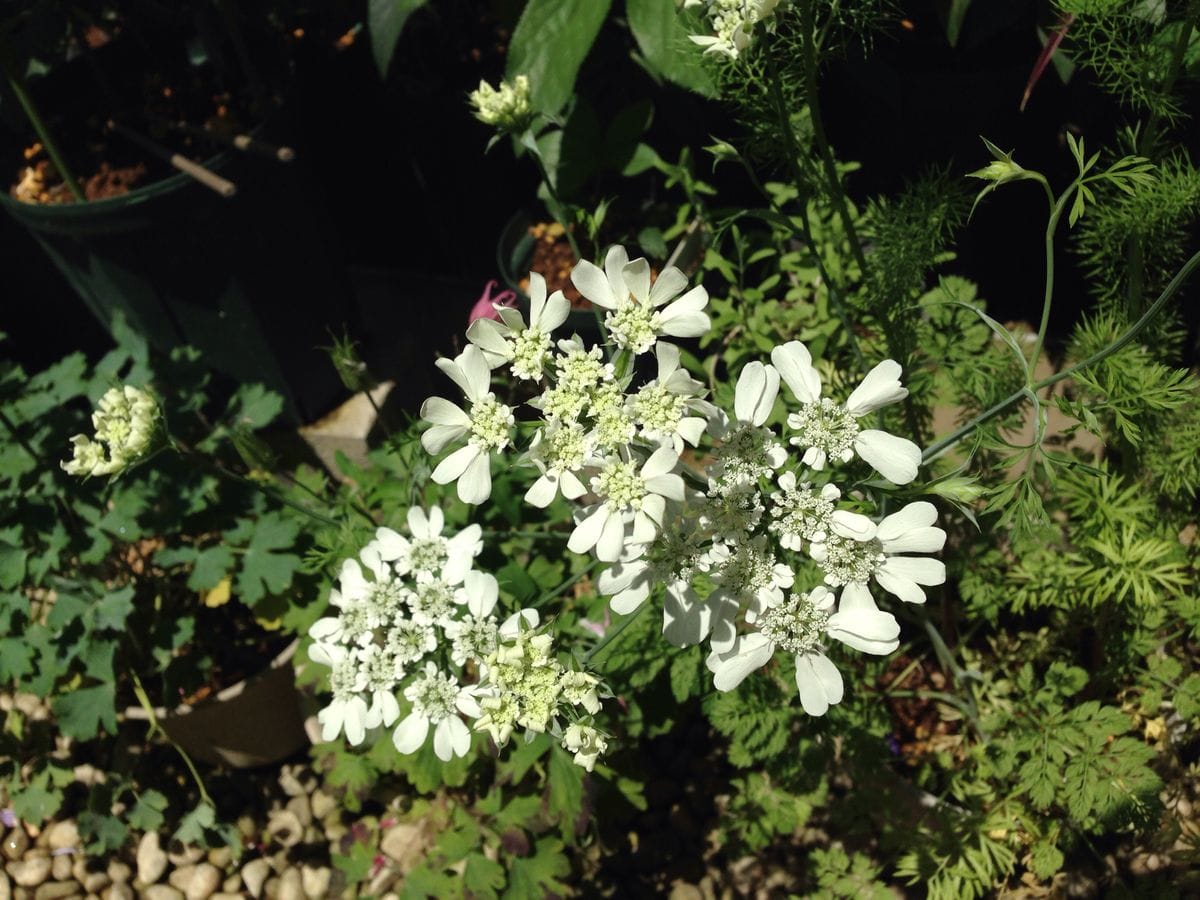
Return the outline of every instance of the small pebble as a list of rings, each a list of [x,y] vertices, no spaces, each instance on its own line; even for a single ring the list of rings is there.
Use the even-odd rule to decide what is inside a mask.
[[[29,837],[19,825],[5,836],[2,849],[4,856],[11,860],[19,860],[30,845]]]
[[[0,870],[0,900],[10,900],[11,896],[11,886],[7,874],[2,870]]]
[[[58,881],[64,881],[72,877],[72,869],[73,861],[71,856],[67,855],[60,855],[52,858],[52,865],[51,869],[52,877]]]
[[[312,824],[313,820],[313,814],[308,797],[303,795],[294,797],[286,804],[286,809],[294,813],[301,824],[306,827]]]
[[[37,888],[34,894],[34,900],[62,900],[67,897],[77,896],[81,893],[80,885],[73,881],[55,881],[44,883]]]
[[[220,869],[226,869],[232,860],[232,850],[227,846],[221,846],[209,850],[207,856],[208,862]]]
[[[260,858],[249,861],[241,870],[241,877],[247,892],[256,900],[261,896],[264,883],[270,872],[270,865],[266,859]]]
[[[226,877],[222,885],[222,893],[229,893],[241,895],[242,881],[240,874],[235,873]]]
[[[306,900],[300,872],[296,869],[289,867],[281,875],[275,900]]]
[[[290,810],[285,809],[272,812],[269,819],[267,829],[268,834],[283,847],[292,847],[299,843],[303,836],[304,830],[303,826],[296,814]]]
[[[66,820],[54,824],[47,831],[47,841],[51,850],[75,849],[81,846],[79,831],[74,821]]]
[[[81,882],[84,888],[88,893],[97,894],[110,884],[111,879],[106,873],[102,871],[92,872],[85,875]]]
[[[301,868],[301,876],[303,892],[311,900],[322,900],[327,896],[332,875],[331,869],[327,867],[317,867],[304,864]]]
[[[32,857],[27,859],[9,862],[6,867],[8,874],[18,887],[34,887],[45,881],[50,874],[52,863],[48,857]]]
[[[207,900],[220,887],[221,877],[221,870],[209,863],[202,863],[194,867],[194,871],[188,883],[184,889],[186,900]]]
[[[155,884],[143,890],[141,896],[142,900],[183,900],[184,896],[180,891],[173,887],[161,884]]]
[[[210,900],[244,900],[243,895],[235,890],[235,891],[218,892],[212,895]]]
[[[115,883],[123,883],[129,881],[132,874],[132,869],[126,864],[118,860],[113,860],[108,865],[106,871],[109,878]]]
[[[140,841],[136,852],[137,872],[138,880],[145,885],[152,885],[160,879],[165,871],[168,863],[167,853],[161,849],[158,833],[154,832],[146,832]]]
[[[201,847],[189,846],[177,840],[172,840],[168,848],[168,858],[171,864],[177,866],[185,866],[197,863],[204,857],[204,851]]]
[[[338,810],[339,806],[338,802],[330,795],[322,790],[318,789],[312,794],[310,803],[312,814],[317,820],[323,820],[331,813]]]
[[[132,889],[125,881],[115,883],[101,893],[103,900],[134,900],[135,895]]]

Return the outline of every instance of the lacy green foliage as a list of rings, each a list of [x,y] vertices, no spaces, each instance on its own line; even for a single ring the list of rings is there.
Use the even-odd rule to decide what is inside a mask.
[[[1187,371],[1163,365],[1146,345],[1134,342],[1099,363],[1077,372],[1072,378],[1080,387],[1085,403],[1066,406],[1067,410],[1089,424],[1099,420],[1104,430],[1092,429],[1105,438],[1114,434],[1128,444],[1137,447],[1160,430],[1165,416],[1196,400],[1200,393],[1200,382]],[[1101,314],[1086,320],[1076,328],[1071,347],[1071,355],[1077,359],[1085,359],[1114,341],[1123,330],[1113,316]]]
[[[1011,874],[1017,864],[1017,854],[1005,839],[1010,821],[1003,814],[958,816],[945,827],[936,832],[924,827],[907,842],[912,847],[899,858],[896,865],[896,876],[911,885],[921,884],[930,900],[967,900],[992,895],[996,886]]]
[[[733,779],[731,783],[733,795],[726,811],[725,832],[735,837],[738,846],[752,853],[762,850],[778,837],[788,837],[807,822],[816,806],[820,805],[826,799],[823,787],[807,795],[796,795],[773,781],[768,773],[751,772],[746,777]]]
[[[847,853],[840,844],[835,844],[827,849],[816,849],[808,856],[817,889],[806,895],[814,900],[890,900],[896,896],[881,880],[881,868],[869,857],[861,852]]]
[[[1187,40],[1183,18],[1168,17],[1169,4],[1146,4],[1128,3],[1123,0],[1060,0],[1057,4],[1062,14],[1075,16],[1069,30],[1066,48],[1076,63],[1089,69],[1100,84],[1118,99],[1142,111],[1151,111],[1171,122],[1182,112],[1178,98],[1173,91],[1181,38]],[[1178,4],[1185,17],[1196,13],[1185,4]],[[1183,45],[1183,54],[1192,55],[1188,43]]]
[[[744,768],[771,759],[784,751],[789,743],[794,711],[793,707],[794,692],[783,690],[774,679],[758,678],[747,680],[734,691],[713,693],[705,702],[705,711],[714,728],[729,739],[729,760],[736,766]]]
[[[1185,258],[1190,229],[1200,208],[1200,173],[1185,155],[1177,153],[1159,164],[1155,179],[1131,194],[1104,185],[1097,189],[1098,200],[1080,226],[1073,247],[1086,272],[1093,292],[1108,310],[1124,309],[1129,289],[1129,247],[1135,242],[1141,254],[1140,274],[1143,296],[1154,297]],[[1138,296],[1134,313],[1139,313],[1146,302]]]

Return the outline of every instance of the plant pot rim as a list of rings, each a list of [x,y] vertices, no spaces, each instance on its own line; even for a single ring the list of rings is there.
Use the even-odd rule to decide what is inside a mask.
[[[171,709],[161,706],[154,707],[154,715],[157,719],[186,716],[204,708],[234,699],[275,670],[290,664],[300,644],[300,637],[296,637],[281,651],[275,656],[265,668],[208,697],[196,704],[181,704]],[[150,716],[147,710],[138,704],[127,708],[124,717],[129,720],[149,721]]]

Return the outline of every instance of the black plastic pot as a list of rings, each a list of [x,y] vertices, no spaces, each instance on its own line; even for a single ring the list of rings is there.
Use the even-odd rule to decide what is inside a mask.
[[[314,419],[336,403],[343,390],[318,345],[329,343],[328,327],[338,327],[351,317],[352,299],[346,274],[310,203],[303,167],[229,152],[217,155],[204,164],[237,185],[237,194],[227,200],[181,173],[137,189],[126,195],[83,204],[31,205],[0,193],[0,205],[30,232],[95,316],[110,328],[119,315],[161,351],[187,343],[201,350],[208,365],[242,382],[260,382],[284,395],[290,415],[301,422]]]

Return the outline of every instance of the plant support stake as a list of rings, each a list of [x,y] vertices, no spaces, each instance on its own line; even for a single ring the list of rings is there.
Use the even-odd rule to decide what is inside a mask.
[[[168,162],[171,166],[224,197],[229,198],[235,195],[237,190],[236,185],[180,154],[173,152],[138,133],[110,119],[106,127],[141,147],[148,152]]]

